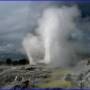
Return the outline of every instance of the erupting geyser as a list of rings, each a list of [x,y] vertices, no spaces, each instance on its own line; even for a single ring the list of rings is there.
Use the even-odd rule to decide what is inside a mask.
[[[39,36],[36,36],[37,39],[35,40],[33,35],[33,37],[28,39],[24,39],[24,41],[26,40],[25,45],[24,43],[24,47],[27,47],[27,45],[29,42],[29,40],[31,44],[28,48],[28,49],[25,49],[27,53],[28,52],[31,56],[30,57],[32,56],[32,52],[33,52],[38,55],[39,50],[41,50],[40,53],[42,52],[44,56],[43,61],[44,62],[51,65],[56,66],[66,66],[71,65],[69,64],[73,62],[72,61],[76,58],[75,55],[73,47],[70,43],[67,38],[70,32],[77,29],[76,28],[75,20],[78,16],[79,15],[79,11],[78,11],[77,7],[73,6],[75,7],[68,7],[64,6],[66,7],[56,8],[58,7],[53,8],[49,8],[45,10],[40,20],[39,21],[39,26],[36,30]],[[39,45],[40,46],[36,48],[39,48],[40,49],[33,49],[34,47],[32,45],[33,41],[37,42]],[[36,47],[37,46],[37,44],[33,45]],[[32,62],[32,58],[34,59],[34,57],[32,57],[31,59]],[[38,39],[38,37],[40,38],[42,39]],[[30,46],[32,48],[29,48]],[[31,51],[34,50],[36,51]],[[29,49],[29,51],[27,50]],[[28,56],[29,58],[29,55]]]
[[[31,64],[37,64],[35,63],[39,61],[37,60],[41,60],[43,58],[44,54],[43,46],[40,38],[36,36],[35,36],[32,34],[28,34],[27,37],[24,38],[23,43],[24,48],[28,57],[30,65]]]

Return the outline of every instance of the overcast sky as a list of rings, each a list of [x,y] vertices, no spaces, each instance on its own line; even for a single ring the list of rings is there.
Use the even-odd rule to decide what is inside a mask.
[[[17,2],[13,1],[15,2],[0,2],[0,49],[0,57],[4,57],[5,56],[1,56],[2,55],[6,54],[5,55],[7,54],[5,53],[9,54],[16,53],[20,53],[24,52],[21,50],[23,50],[22,45],[22,41],[23,39],[27,34],[28,33],[34,30],[36,26],[37,22],[37,20],[40,16],[42,11],[43,11],[43,9],[48,7],[49,5],[50,7],[51,2],[29,2],[31,1],[27,2]]]
[[[37,22],[37,20],[41,17],[39,16],[43,13],[41,12],[48,7],[53,6],[54,4],[54,2],[50,3],[52,2],[7,2],[3,1],[5,2],[0,2],[0,53],[7,53],[5,52],[9,53],[16,52],[14,53],[21,52],[19,53],[23,52],[22,45],[22,41],[23,39],[27,34],[28,33],[32,31],[36,28]],[[81,14],[83,17],[84,18],[88,17],[89,18],[90,14],[90,4],[86,5],[84,4],[80,4],[79,7],[81,11]],[[89,21],[84,21],[87,19],[83,20],[83,24],[87,25],[88,28],[86,29],[89,29],[89,23],[90,25]],[[90,20],[90,19],[89,19],[86,20]],[[59,5],[58,3],[57,5]],[[85,24],[86,23],[88,24]]]

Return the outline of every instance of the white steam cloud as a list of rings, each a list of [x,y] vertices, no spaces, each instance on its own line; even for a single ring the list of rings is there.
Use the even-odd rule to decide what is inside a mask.
[[[59,66],[68,66],[70,65],[72,61],[76,60],[76,57],[74,49],[72,45],[68,40],[67,38],[70,32],[71,32],[77,29],[76,26],[75,20],[79,15],[79,9],[78,11],[77,7],[73,6],[74,7],[69,7],[63,6],[65,7],[57,8],[58,7],[53,8],[49,8],[44,11],[42,16],[40,20],[39,19],[38,28],[36,30],[36,34],[37,32],[38,36],[32,35],[34,34],[29,34],[28,36],[24,38],[23,45],[24,47],[31,64],[33,64],[42,60],[45,63],[50,64],[48,65]]]
[[[34,63],[38,62],[38,60],[42,59],[44,55],[44,51],[42,43],[40,38],[36,36],[35,36],[32,34],[28,34],[27,37],[25,37],[23,41],[23,45],[27,55],[30,62],[30,64],[36,64]]]

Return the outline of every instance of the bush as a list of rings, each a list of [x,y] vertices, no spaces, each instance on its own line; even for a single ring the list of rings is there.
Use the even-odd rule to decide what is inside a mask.
[[[26,59],[21,59],[20,61],[19,59],[19,64],[22,65],[29,64],[29,61]]]
[[[18,65],[19,64],[18,61],[13,61],[12,65],[13,64],[14,65]]]
[[[9,65],[13,64],[12,63],[12,60],[9,58],[6,59],[6,64]]]

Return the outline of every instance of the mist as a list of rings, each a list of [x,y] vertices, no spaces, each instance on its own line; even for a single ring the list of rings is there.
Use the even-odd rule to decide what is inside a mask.
[[[78,59],[78,58],[75,53],[75,51],[73,46],[68,39],[69,34],[74,31],[77,30],[76,21],[80,14],[78,8],[75,6],[63,6],[59,8],[57,7],[51,7],[44,10],[42,15],[40,19],[39,19],[37,24],[38,26],[35,30],[37,34],[35,35],[32,33],[28,34],[24,39],[23,42],[23,46],[30,62],[30,64],[36,64],[38,62],[42,62],[54,67],[58,66],[62,67],[69,66],[75,64]]]

